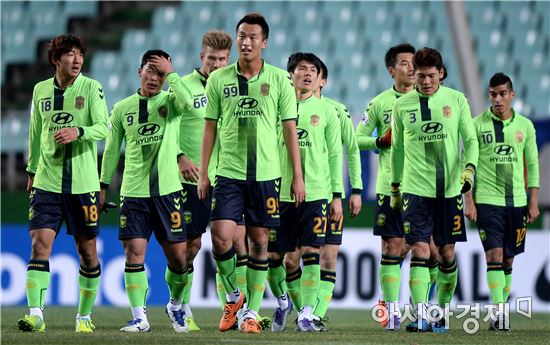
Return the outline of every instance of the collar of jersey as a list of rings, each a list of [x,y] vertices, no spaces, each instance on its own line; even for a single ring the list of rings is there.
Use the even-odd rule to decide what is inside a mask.
[[[159,96],[161,95],[164,90],[160,89],[162,90],[156,95],[151,97],[144,96],[139,93],[139,92],[141,89],[142,88],[138,88],[136,92],[136,95],[141,99],[154,99]]]
[[[491,118],[497,121],[498,121],[502,122],[504,126],[506,126],[513,122],[513,121],[515,118],[516,114],[513,108],[511,108],[512,115],[509,119],[503,120],[501,119],[496,115],[492,112],[492,108],[490,106],[488,112],[489,113]]]
[[[199,68],[195,68],[194,71],[195,74],[202,80],[206,81],[207,79],[208,78],[201,73]]]
[[[316,97],[315,96],[312,92],[312,95],[309,97],[303,100],[298,100],[297,98],[297,103],[304,103],[309,101],[313,98],[318,98]]]
[[[69,89],[70,88],[78,82],[82,74],[81,71],[71,84],[68,85],[65,90]],[[60,89],[60,88],[56,80],[55,76],[54,74],[53,79],[54,88]]]
[[[391,88],[392,91],[395,96],[400,97],[404,95],[404,93],[401,93],[395,89],[395,85],[394,84]]]
[[[262,59],[262,67],[257,75],[248,80],[248,82],[251,82],[256,80],[259,79],[260,76],[264,70],[265,66],[265,61],[266,60]],[[237,75],[240,75],[240,73],[238,69],[238,59],[237,62],[234,63],[234,69]]]
[[[427,98],[431,98],[437,96],[440,91],[444,86],[441,83],[435,93],[431,95],[427,95],[423,94],[415,88],[415,90],[420,97]]]

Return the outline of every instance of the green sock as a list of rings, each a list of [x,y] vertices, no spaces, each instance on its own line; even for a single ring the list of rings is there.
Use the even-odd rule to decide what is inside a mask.
[[[35,307],[44,308],[45,295],[50,282],[49,261],[45,260],[33,260],[31,259],[28,264],[26,284],[27,303],[29,307]]]
[[[227,252],[221,255],[213,254],[221,281],[224,287],[225,293],[231,293],[237,290],[238,286],[236,283],[236,256],[233,247]],[[242,292],[245,293],[245,291]]]
[[[287,292],[286,283],[285,285],[286,272],[283,266],[283,260],[274,260],[268,259],[269,266],[268,273],[268,281],[271,291],[276,298],[282,297]]]
[[[236,261],[236,283],[238,287],[241,292],[245,293],[247,299],[248,301],[247,280],[247,271],[248,255],[242,255],[244,256],[238,255]]]
[[[187,281],[184,288],[182,302],[184,304],[189,304],[190,300],[191,291],[193,279],[193,276],[194,268],[192,264],[189,268],[188,266],[187,275]]]
[[[172,300],[182,303],[184,291],[187,284],[188,278],[187,269],[181,270],[182,271],[172,268],[168,265],[165,271],[165,280],[169,288],[170,293],[170,297]]]
[[[314,307],[317,297],[320,278],[320,259],[318,253],[307,253],[302,256],[303,266],[303,272],[301,281],[302,299],[303,306],[309,306]]]
[[[100,280],[101,269],[100,265],[92,268],[85,268],[81,264],[79,274],[79,281],[80,295],[78,309],[78,314],[82,316],[90,314],[92,310],[95,301]]]
[[[380,283],[384,298],[384,302],[398,302],[400,289],[401,270],[399,265],[401,261],[401,257],[394,257],[387,255],[382,255],[379,277]]]
[[[221,309],[223,310],[226,303],[226,292],[225,292],[221,277],[220,276],[218,272],[216,272],[216,289],[219,301],[221,304]]]
[[[265,288],[265,282],[267,278],[268,268],[268,260],[259,260],[249,256],[247,266],[247,276],[248,298],[247,308],[257,313],[258,313],[264,296]]]
[[[504,269],[505,283],[505,285],[503,293],[504,302],[506,302],[508,301],[511,290],[512,282],[512,268],[506,268],[508,269]]]
[[[317,299],[314,307],[313,314],[317,316],[321,319],[324,318],[329,305],[332,298],[333,293],[336,279],[336,272],[331,271],[321,270],[320,273],[320,280]]]
[[[144,264],[130,264],[126,263],[124,276],[125,286],[126,291],[131,307],[145,307],[148,288],[148,282],[144,266]]]
[[[429,286],[427,299],[429,302],[432,298],[434,293],[435,293],[437,285],[437,275],[439,271],[439,261],[435,259],[430,258],[428,262],[429,268],[430,280],[430,284]]]
[[[412,299],[414,304],[427,302],[427,294],[429,286],[430,280],[429,270],[428,263],[428,259],[414,257],[411,259],[410,270],[410,274],[409,285]]]
[[[285,280],[289,295],[297,311],[299,311],[303,308],[301,289],[301,280],[302,272],[300,268],[293,272],[287,273]]]
[[[487,262],[487,271],[486,276],[488,285],[490,292],[492,304],[504,303],[504,289],[506,282],[504,273],[501,262]]]
[[[437,274],[438,297],[438,304],[442,307],[451,302],[453,296],[457,285],[458,269],[455,259],[451,262],[440,262],[438,276]]]

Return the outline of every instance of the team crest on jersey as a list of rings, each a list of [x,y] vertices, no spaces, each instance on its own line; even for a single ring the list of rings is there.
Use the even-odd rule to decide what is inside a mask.
[[[515,139],[517,143],[521,143],[522,142],[524,137],[523,132],[518,130],[518,131],[515,132]]]
[[[84,108],[85,98],[82,96],[77,96],[75,99],[75,108],[78,109],[82,109]]]
[[[261,95],[266,96],[270,95],[269,94],[270,89],[270,85],[267,83],[265,83],[261,85],[260,90]]]
[[[167,116],[168,110],[166,106],[164,105],[162,106],[158,109],[158,111],[160,116],[164,118]]]
[[[443,115],[445,118],[449,118],[453,116],[451,107],[446,105],[442,108],[443,114]]]
[[[315,115],[311,115],[310,120],[310,125],[314,127],[318,126],[320,122],[320,117],[318,115],[314,114]]]

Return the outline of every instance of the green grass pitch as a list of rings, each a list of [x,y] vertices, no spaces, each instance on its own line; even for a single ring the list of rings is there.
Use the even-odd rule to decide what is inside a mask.
[[[97,330],[92,334],[75,334],[74,329],[74,320],[76,309],[69,307],[47,307],[45,311],[46,323],[46,333],[22,333],[17,328],[17,320],[29,311],[24,307],[1,307],[1,344],[10,344],[40,345],[85,344],[133,345],[142,344],[222,344],[229,343],[242,345],[247,344],[315,344],[319,345],[338,344],[474,344],[550,344],[550,314],[534,314],[531,319],[514,314],[511,318],[511,332],[496,332],[487,330],[487,325],[481,321],[479,331],[471,335],[462,330],[462,321],[451,319],[451,331],[447,334],[419,333],[408,333],[403,330],[395,333],[385,332],[370,316],[370,310],[357,311],[339,310],[330,310],[327,314],[329,320],[326,324],[330,331],[322,333],[299,333],[294,330],[293,322],[296,316],[295,311],[289,316],[286,332],[274,334],[267,330],[258,335],[241,333],[237,331],[222,333],[216,329],[222,312],[217,309],[196,309],[193,313],[201,331],[187,334],[177,334],[173,332],[162,308],[158,307],[148,308],[148,316],[152,329],[152,333],[124,334],[118,330],[132,317],[128,308],[96,307],[92,316]],[[271,315],[272,310],[264,310],[262,315]]]

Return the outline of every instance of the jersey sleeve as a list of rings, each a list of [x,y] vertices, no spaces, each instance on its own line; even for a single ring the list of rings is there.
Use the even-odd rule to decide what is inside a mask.
[[[185,85],[181,77],[175,71],[167,76],[167,80],[170,90],[170,97],[173,104],[178,112],[178,116],[182,114],[188,104],[193,102],[192,98],[190,97],[190,93],[188,89]]]
[[[464,145],[463,161],[464,165],[472,164],[476,168],[478,164],[479,154],[479,145],[469,105],[465,96],[461,95],[459,99],[460,113],[459,131]],[[392,135],[393,137],[393,130]]]
[[[205,119],[218,121],[220,117],[221,113],[221,101],[219,97],[217,85],[217,75],[215,74],[210,76],[209,80],[206,86],[205,92],[208,100],[207,105],[205,111]]]
[[[120,108],[115,105],[109,120],[111,125],[111,129],[108,134],[106,140],[102,161],[100,180],[101,183],[106,184],[110,184],[114,173],[118,165],[121,145],[124,135],[124,129],[122,125]]]
[[[402,179],[404,164],[404,134],[403,125],[399,111],[399,101],[396,101],[393,108],[392,113],[392,133],[391,156],[391,183],[400,183]]]
[[[297,105],[295,90],[292,84],[291,79],[289,74],[286,76],[280,76],[280,96],[278,102],[279,113],[282,121],[291,120],[297,118]]]
[[[42,121],[41,116],[38,110],[39,109],[34,94],[36,92],[36,88],[33,93],[33,96],[31,104],[30,115],[29,140],[29,152],[28,165],[26,171],[32,174],[36,173],[40,156],[41,146],[40,144],[42,128]]]
[[[364,115],[362,119],[358,125],[356,132],[358,145],[359,149],[364,150],[373,150],[377,149],[376,144],[376,138],[371,135],[377,126],[378,123],[378,119],[376,115],[376,105],[371,101],[367,107],[365,111]]]
[[[98,141],[105,138],[108,132],[108,112],[105,98],[102,86],[99,82],[94,82],[90,90],[90,107],[89,105],[90,116],[92,120],[92,125],[81,127],[83,130],[83,134],[80,140]]]
[[[341,197],[344,190],[343,186],[342,167],[343,154],[342,153],[342,142],[340,125],[336,111],[327,112],[327,127],[325,133],[325,137],[327,145],[329,162],[329,166],[331,177],[331,188],[333,195]]]
[[[363,188],[361,174],[361,162],[359,149],[351,118],[347,109],[342,107],[340,110],[341,135],[342,141],[346,148],[346,152],[349,174],[352,190],[352,194],[361,194]]]
[[[532,123],[529,120],[527,130],[525,147],[524,151],[525,157],[524,156],[527,172],[527,188],[540,188],[539,173],[539,162],[538,151],[536,143],[536,131]]]

